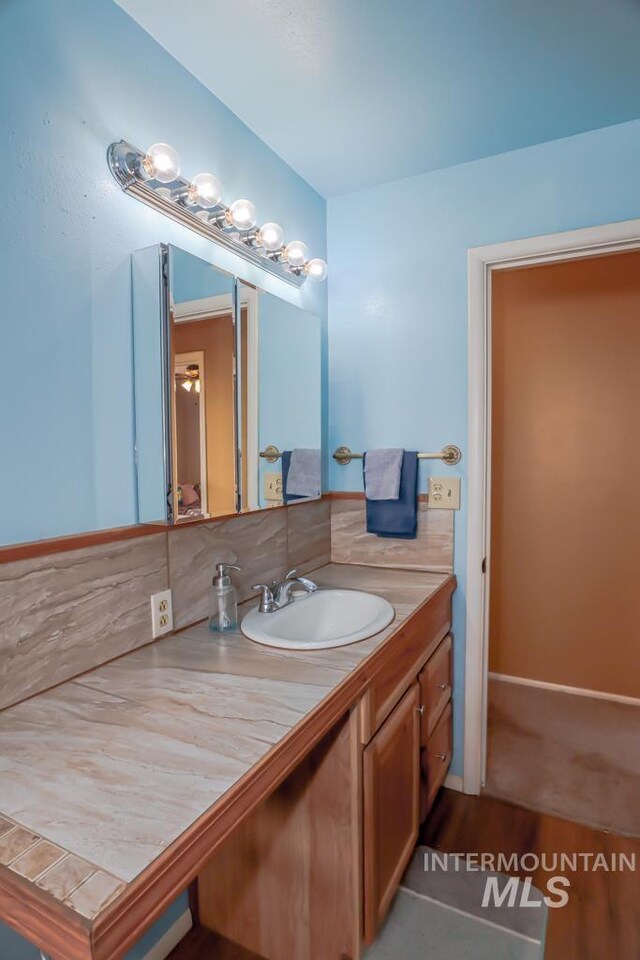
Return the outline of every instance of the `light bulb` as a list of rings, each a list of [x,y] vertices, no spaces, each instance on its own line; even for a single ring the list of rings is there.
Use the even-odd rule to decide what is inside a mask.
[[[216,206],[221,200],[223,191],[221,182],[214,176],[208,173],[200,173],[193,178],[189,186],[188,197],[190,203],[197,204],[205,208],[210,208]]]
[[[227,220],[239,230],[243,231],[248,230],[254,227],[256,223],[256,211],[255,207],[251,201],[244,199],[239,199],[232,203],[227,213]]]
[[[149,148],[142,162],[142,169],[147,178],[156,180],[162,183],[169,183],[177,179],[180,173],[180,162],[178,154],[173,147],[165,143],[156,143]]]
[[[292,241],[285,247],[285,257],[291,267],[302,267],[306,262],[308,255],[308,247],[304,242],[295,240],[297,241]]]
[[[325,280],[327,275],[328,270],[327,263],[323,260],[319,258],[315,258],[308,261],[305,269],[308,276],[314,280],[319,281]]]
[[[192,387],[192,382],[189,378],[189,380],[183,380],[181,384],[184,389],[188,392],[190,392]]]
[[[267,222],[258,230],[257,240],[259,244],[267,251],[273,252],[278,250],[283,246],[284,231],[277,223],[271,222]]]

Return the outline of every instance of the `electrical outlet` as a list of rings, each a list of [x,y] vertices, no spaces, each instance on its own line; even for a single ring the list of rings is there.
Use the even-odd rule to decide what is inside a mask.
[[[152,638],[157,638],[172,631],[173,627],[172,594],[170,589],[151,595]]]
[[[461,482],[460,477],[429,477],[428,502],[429,508],[434,509],[451,509],[456,510],[460,509],[460,498]]]
[[[263,480],[264,486],[264,499],[268,501],[275,501],[279,502],[283,500],[283,485],[282,474],[279,472],[270,472],[264,474]]]

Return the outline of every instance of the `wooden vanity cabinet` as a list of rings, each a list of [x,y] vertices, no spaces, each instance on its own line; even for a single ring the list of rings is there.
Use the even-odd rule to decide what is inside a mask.
[[[451,675],[450,594],[439,597],[407,622],[395,641],[394,654],[374,678],[362,701],[363,779],[363,839],[364,941],[369,944],[375,938],[415,847],[421,823],[425,818],[446,775],[451,759]]]
[[[349,710],[248,818],[237,826],[199,874],[200,922],[238,947],[270,960],[361,960],[363,945],[374,941],[418,841],[420,825],[445,778],[451,755],[451,595],[455,584],[451,582],[408,618],[381,651],[356,696],[342,701]]]
[[[420,695],[418,682],[414,682],[366,747],[363,754],[363,790],[365,925],[364,935],[367,943],[373,939],[397,889],[398,884],[416,845],[419,830],[420,758]]]

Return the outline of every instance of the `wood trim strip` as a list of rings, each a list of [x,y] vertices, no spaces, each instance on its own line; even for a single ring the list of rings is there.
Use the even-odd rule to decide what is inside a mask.
[[[396,658],[394,640],[408,621],[404,620],[398,627],[370,657],[344,679],[342,683],[234,786],[227,792],[128,886],[125,891],[94,921],[92,940],[94,960],[119,960],[168,906],[172,899],[194,879],[215,850],[250,813],[275,789],[345,713],[349,711],[379,671]],[[415,616],[437,598],[440,602],[451,597],[456,585],[455,576],[448,576],[441,586],[414,611]]]
[[[122,541],[128,540],[165,532],[167,528],[165,523],[150,524],[140,524],[91,532],[0,547],[0,564],[39,557]]]
[[[3,921],[55,960],[86,960],[91,957],[91,933],[90,922],[46,892],[4,866],[0,866],[0,915]]]
[[[238,513],[234,513],[226,514],[214,517],[189,519],[167,526],[167,529],[172,532],[206,524],[212,524],[235,519],[251,515],[282,510],[319,502],[329,498],[330,494],[323,494],[321,497],[305,499],[288,503],[277,503],[270,506],[256,509],[247,510],[243,510]]]
[[[22,543],[0,546],[0,564],[23,560],[138,538],[154,534],[185,529],[204,524],[213,524],[238,518],[251,514],[284,509],[326,499],[330,496],[326,494],[317,499],[297,501],[287,504],[280,504],[255,510],[250,510],[213,517],[188,520],[175,524],[167,524],[163,522],[136,524],[120,527]]]

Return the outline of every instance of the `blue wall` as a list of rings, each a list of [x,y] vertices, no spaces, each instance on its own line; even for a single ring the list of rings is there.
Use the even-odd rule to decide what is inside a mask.
[[[185,891],[167,909],[161,918],[152,926],[126,955],[125,960],[143,960],[146,955],[152,948],[180,917],[184,913],[189,909],[188,895]],[[40,960],[40,953],[38,949],[7,926],[0,924],[0,960]]]
[[[0,163],[5,185],[0,225],[3,373],[0,389],[0,437],[4,454],[0,483],[0,545],[132,523],[135,519],[131,355],[130,252],[160,242],[171,242],[286,297],[323,318],[326,314],[326,285],[306,285],[300,293],[122,194],[108,171],[104,154],[109,143],[122,137],[141,147],[165,139],[178,148],[186,174],[209,169],[221,178],[227,200],[248,195],[256,204],[261,219],[282,222],[287,238],[304,238],[315,255],[326,256],[325,202],[278,157],[111,0],[5,0],[0,5]]]
[[[620,220],[640,217],[640,121],[636,121],[400,181],[330,201],[328,209],[328,249],[332,268],[329,291],[329,451],[344,443],[357,450],[390,445],[436,451],[449,441],[467,449],[467,251],[470,247]],[[462,772],[466,541],[466,512],[463,493],[463,508],[456,516],[455,567],[459,582],[454,604],[455,654],[455,751],[452,772]],[[330,490],[361,490],[361,468],[355,463],[347,467],[330,464]],[[426,475],[452,470],[434,463],[422,465],[421,492],[426,490]],[[465,459],[454,472],[466,477]]]
[[[320,448],[322,440],[321,324],[318,318],[297,309],[268,294],[259,296],[258,312],[259,376],[258,430],[260,451],[268,445],[275,445],[282,451],[297,448]],[[261,506],[269,506],[263,491],[265,473],[281,472],[281,460],[274,464],[260,459],[258,501]]]

